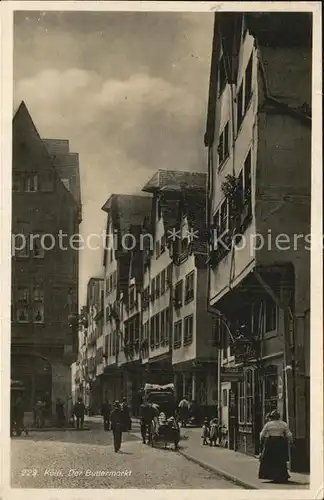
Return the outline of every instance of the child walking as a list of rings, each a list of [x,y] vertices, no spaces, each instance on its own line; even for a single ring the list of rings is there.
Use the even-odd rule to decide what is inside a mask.
[[[203,445],[207,445],[208,444],[207,439],[209,438],[210,432],[210,426],[209,422],[207,418],[205,418],[204,421],[201,431],[201,437],[203,440]]]

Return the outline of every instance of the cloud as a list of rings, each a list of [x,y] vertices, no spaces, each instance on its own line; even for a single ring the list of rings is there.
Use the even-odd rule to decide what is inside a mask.
[[[84,216],[82,231],[84,235],[103,230],[106,219],[101,207],[111,193],[136,193],[158,168],[205,171],[206,167],[203,140],[206,116],[212,19],[203,15],[138,13],[101,15],[74,13],[48,13],[40,18],[39,13],[28,13],[28,21],[22,13],[15,17],[15,49],[14,56],[15,76],[14,89],[15,107],[24,99],[41,136],[70,139],[70,149],[79,153],[83,210]],[[86,280],[92,275],[100,273],[102,260],[98,252],[84,251],[81,257],[81,276],[83,295]]]

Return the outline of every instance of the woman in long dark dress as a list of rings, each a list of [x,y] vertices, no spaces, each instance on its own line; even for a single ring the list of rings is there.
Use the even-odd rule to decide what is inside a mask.
[[[286,422],[280,420],[280,415],[276,410],[270,413],[270,419],[264,426],[260,434],[261,450],[259,474],[259,479],[264,479],[271,480],[277,483],[286,483],[290,477],[287,469],[287,463],[289,460],[289,445],[292,444],[292,435]]]

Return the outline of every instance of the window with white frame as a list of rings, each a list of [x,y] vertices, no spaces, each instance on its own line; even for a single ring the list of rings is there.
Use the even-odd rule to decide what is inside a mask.
[[[164,340],[165,345],[169,345],[170,326],[170,311],[169,307],[165,309],[165,342]]]
[[[155,243],[155,250],[156,258],[159,258],[160,256],[160,247],[161,245],[160,240],[157,240]]]
[[[161,296],[164,295],[164,294],[166,290],[166,270],[164,269],[161,273]]]
[[[20,287],[19,289],[18,287],[17,306],[17,321],[20,323],[25,323],[29,321],[29,291],[28,287]]]
[[[218,148],[219,165],[221,165],[229,156],[229,123],[227,122],[221,134],[220,133]]]
[[[151,293],[150,298],[152,302],[155,300],[155,278],[153,278],[151,282]]]
[[[236,112],[237,118],[237,130],[239,130],[241,125],[243,121],[244,115],[244,109],[243,90],[243,82],[242,82],[237,93],[237,100],[236,98],[237,106],[237,114]]]
[[[161,241],[160,252],[162,254],[165,252],[166,248],[166,237],[164,233],[161,237]]]
[[[155,315],[155,346],[158,347],[159,347],[161,342],[161,338],[160,333],[161,335],[160,328],[160,313],[159,313]]]
[[[44,290],[39,287],[35,287],[33,291],[33,322],[36,323],[43,323],[44,321]]]
[[[177,309],[181,307],[182,306],[183,296],[183,280],[181,280],[176,284],[174,292],[174,307]]]
[[[229,336],[228,333],[227,328],[226,328],[223,320],[221,320],[220,323],[221,334],[222,350],[222,357],[223,361],[227,361],[228,357]]]
[[[238,422],[242,425],[245,421],[245,396],[244,385],[244,381],[240,381],[239,383],[238,381]]]
[[[178,320],[174,325],[174,331],[173,348],[176,349],[180,348],[182,343],[182,320]]]
[[[192,343],[193,339],[193,315],[190,315],[184,318],[184,345],[189,345]]]
[[[36,192],[38,189],[38,176],[35,174],[27,174],[25,178],[25,191],[28,192]]]
[[[116,269],[113,273],[113,288],[114,290],[117,286],[117,273]]]
[[[252,369],[248,369],[245,373],[245,382],[246,404],[246,423],[251,424],[252,424],[253,420],[253,402],[254,398],[253,383],[253,371]]]
[[[195,274],[193,270],[192,272],[187,275],[185,279],[185,301],[186,303],[194,299],[194,286]]]
[[[161,337],[161,343],[164,344],[166,335],[166,326],[165,322],[166,310],[163,310],[161,313],[160,327]]]
[[[221,235],[227,231],[228,227],[228,200],[226,199],[224,199],[221,205],[220,210],[220,235]]]
[[[228,405],[228,391],[226,388],[222,390],[222,405],[223,407],[227,407]]]
[[[166,288],[171,288],[172,286],[172,282],[173,266],[171,262],[167,268],[166,286]]]
[[[150,320],[150,348],[153,349],[155,348],[155,319],[153,316]]]
[[[248,153],[244,163],[243,172],[243,202],[246,207],[247,205],[250,213],[252,209],[251,197],[252,183],[252,175],[251,154],[251,149]]]
[[[238,401],[239,399],[238,411],[239,423],[244,424],[252,424],[253,420],[253,408],[254,394],[253,385],[254,383],[253,370],[249,369],[244,372],[243,380],[238,383]]]
[[[155,284],[156,282],[155,288],[156,286],[155,290],[155,294],[156,298],[159,298],[160,296],[160,275],[159,273],[156,277],[156,279]]]
[[[265,321],[264,330],[265,333],[275,331],[277,330],[277,321],[278,309],[277,305],[271,297],[269,296],[264,302]]]
[[[246,70],[245,75],[245,112],[246,112],[251,100],[252,94],[252,79],[253,59],[253,54],[251,54]]]

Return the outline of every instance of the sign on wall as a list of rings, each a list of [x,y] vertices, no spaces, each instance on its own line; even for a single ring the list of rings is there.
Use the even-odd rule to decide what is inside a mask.
[[[230,367],[223,367],[222,366],[220,376],[221,374],[221,381],[224,382],[237,382],[242,380],[243,378],[243,373],[244,373],[242,368]]]

